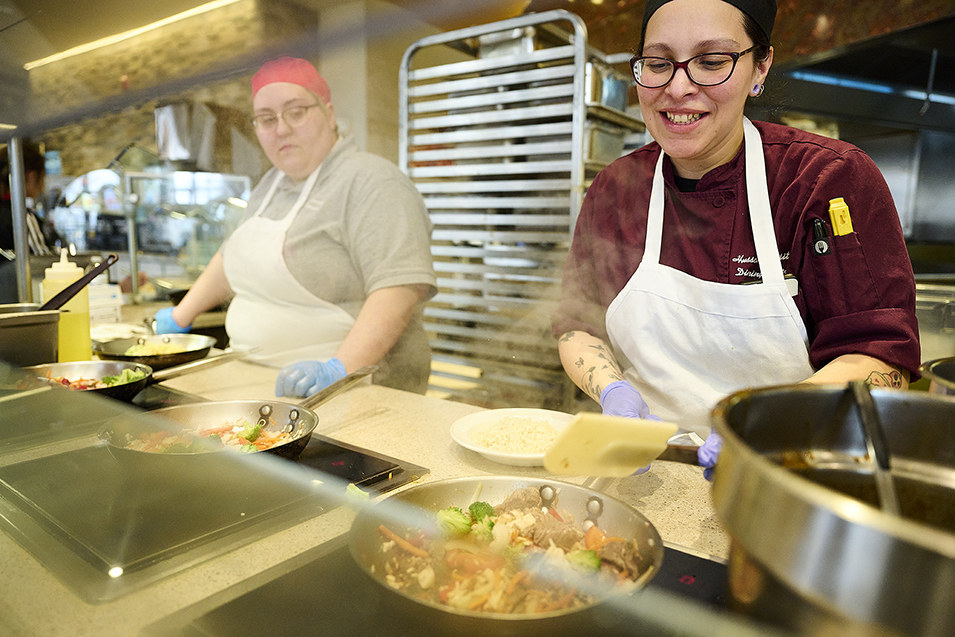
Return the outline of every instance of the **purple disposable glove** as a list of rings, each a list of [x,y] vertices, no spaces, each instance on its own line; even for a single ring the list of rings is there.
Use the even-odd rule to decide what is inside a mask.
[[[723,439],[712,429],[710,434],[698,450],[698,460],[700,465],[704,467],[703,475],[708,481],[712,480],[713,471],[722,447]]]
[[[190,332],[191,324],[184,327],[179,325],[172,316],[173,307],[166,307],[157,311],[154,317],[155,323],[155,332],[158,334],[176,334]]]
[[[607,415],[660,420],[658,417],[651,415],[649,407],[640,394],[628,381],[622,380],[611,383],[600,394],[600,403],[603,414]]]
[[[275,389],[276,396],[308,397],[334,382],[342,378],[347,374],[344,365],[338,358],[332,358],[328,362],[312,361],[300,361],[282,368],[277,377]]]
[[[601,392],[600,403],[604,415],[618,416],[656,420],[662,420],[658,417],[650,414],[649,407],[640,394],[628,381],[622,380],[610,384]],[[650,464],[636,471],[633,475],[639,475],[649,470]]]

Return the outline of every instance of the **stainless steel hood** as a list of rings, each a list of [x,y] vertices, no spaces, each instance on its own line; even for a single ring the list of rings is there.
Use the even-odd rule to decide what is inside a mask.
[[[774,67],[762,107],[767,110],[784,109],[897,129],[928,129],[955,132],[955,15],[917,26],[785,62]]]
[[[833,123],[839,137],[864,149],[879,166],[893,194],[910,250],[916,244],[955,244],[955,188],[950,169],[955,152],[955,15],[774,66],[764,97],[753,101],[746,111],[752,118],[777,121],[789,116],[804,116]],[[913,255],[916,271],[955,271],[955,263],[930,262],[923,264]]]

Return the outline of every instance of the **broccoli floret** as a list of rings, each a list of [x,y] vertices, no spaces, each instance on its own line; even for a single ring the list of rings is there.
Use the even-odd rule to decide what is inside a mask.
[[[460,508],[452,506],[437,512],[436,517],[438,525],[445,534],[450,536],[468,534],[471,530],[471,520],[469,516],[463,512]]]
[[[600,569],[601,561],[594,550],[575,550],[567,553],[566,558],[570,565],[577,570],[585,572],[595,572]]]
[[[245,444],[240,447],[240,451],[244,453],[253,453],[258,451],[257,447],[252,444]]]
[[[493,540],[492,530],[494,526],[494,522],[490,518],[485,516],[478,522],[472,525],[471,529],[474,536],[484,542],[489,543]]]
[[[261,435],[262,425],[258,424],[253,425],[249,423],[245,423],[245,425],[239,436],[250,442],[253,442]]]
[[[215,433],[205,437],[210,446],[218,447],[223,445],[222,440],[220,434]]]
[[[494,507],[486,502],[476,501],[469,506],[469,512],[474,523],[479,522],[486,517],[495,515]]]

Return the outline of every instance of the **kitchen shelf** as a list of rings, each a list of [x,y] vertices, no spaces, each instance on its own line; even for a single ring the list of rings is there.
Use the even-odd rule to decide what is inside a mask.
[[[399,166],[410,177],[425,200],[434,227],[431,247],[440,290],[424,309],[434,362],[431,390],[455,400],[488,407],[522,406],[573,409],[576,390],[562,370],[549,319],[559,300],[562,271],[585,190],[596,172],[622,153],[626,136],[645,131],[642,121],[599,101],[610,85],[621,98],[619,75],[612,74],[607,56],[589,46],[583,21],[572,12],[554,10],[426,37],[414,43],[404,54],[400,71],[400,125]]]

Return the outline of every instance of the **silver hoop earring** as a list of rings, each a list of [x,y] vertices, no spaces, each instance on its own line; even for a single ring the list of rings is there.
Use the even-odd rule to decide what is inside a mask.
[[[764,85],[760,84],[756,84],[758,85],[754,85],[753,92],[753,97],[760,97],[762,94],[764,89]]]

